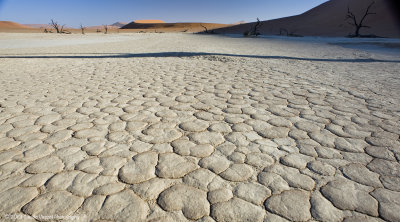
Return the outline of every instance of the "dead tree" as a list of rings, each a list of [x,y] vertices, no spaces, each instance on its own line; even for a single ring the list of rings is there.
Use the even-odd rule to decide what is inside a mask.
[[[244,32],[243,35],[246,37],[256,36],[256,38],[259,34],[260,35],[259,29],[262,24],[260,20],[258,19],[260,18],[257,18],[257,22],[256,23],[251,29]]]
[[[260,35],[259,28],[262,24],[261,23],[259,19],[260,18],[257,18],[257,22],[253,28],[250,34],[250,35],[255,36],[256,36]]]
[[[52,18],[51,21],[50,26],[54,28],[55,29],[57,33],[62,33],[60,31],[60,27],[57,21],[56,23]],[[63,26],[62,27],[63,29]]]
[[[81,23],[80,27],[82,34],[85,34],[85,31],[86,27],[84,27]]]
[[[202,24],[200,24],[201,28],[202,26],[204,30],[205,31],[203,32],[208,34],[209,32],[207,28],[207,27]]]
[[[357,19],[353,12],[351,12],[349,7],[348,5],[348,10],[346,18],[346,20],[350,20],[348,23],[353,26],[355,27],[355,31],[354,35],[351,35],[351,37],[360,37],[360,29],[363,28],[370,28],[370,26],[367,26],[363,24],[367,16],[370,15],[377,14],[369,11],[375,2],[373,0],[370,5],[367,8],[363,16],[359,22],[357,22]]]
[[[51,21],[50,26],[54,28],[58,34],[59,33],[71,34],[72,33],[66,30],[64,30],[65,24],[61,26],[60,26],[58,22],[55,22],[52,18]]]
[[[107,34],[108,32],[108,25],[103,25],[105,32],[104,34]]]

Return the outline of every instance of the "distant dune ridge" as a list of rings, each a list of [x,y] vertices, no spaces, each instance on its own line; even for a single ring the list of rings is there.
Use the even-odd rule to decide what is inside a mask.
[[[132,22],[137,23],[143,23],[141,24],[146,23],[166,23],[164,21],[160,20],[136,20]]]
[[[123,27],[125,25],[129,23],[127,22],[116,22],[110,25],[112,26]]]
[[[348,24],[346,20],[347,8],[349,6],[351,11],[356,15],[359,21],[366,9],[373,0],[330,0],[300,15],[271,20],[267,21],[263,21],[260,30],[261,34],[268,35],[277,35],[283,29],[295,34],[307,36],[346,36],[354,33],[354,27]],[[376,13],[376,15],[369,15],[366,19],[364,24],[372,28],[362,28],[360,32],[364,35],[373,34],[378,36],[400,38],[400,27],[398,13],[396,6],[398,0],[376,0],[370,11]],[[248,23],[216,30],[219,33],[232,33],[241,34],[252,27],[256,23]]]
[[[24,24],[22,25],[30,27],[32,28],[47,29],[53,29],[53,27],[49,24]],[[64,26],[64,29],[73,29],[73,28],[68,26]],[[60,26],[62,25],[64,24],[60,24]]]
[[[165,32],[177,32],[182,31],[193,32],[197,32],[204,31],[205,27],[209,30],[231,26],[226,24],[206,23],[139,23],[136,21],[134,21],[122,27],[121,29],[127,29],[148,30],[157,30]]]
[[[30,29],[31,27],[24,25],[14,22],[8,21],[0,21],[0,28],[3,29]]]

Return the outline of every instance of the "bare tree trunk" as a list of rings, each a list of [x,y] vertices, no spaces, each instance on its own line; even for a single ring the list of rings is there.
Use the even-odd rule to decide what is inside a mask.
[[[85,34],[85,28],[87,27],[82,26],[82,25],[81,23],[80,27],[82,34]]]
[[[243,35],[246,37],[252,36],[256,36],[256,38],[259,34],[260,36],[259,28],[262,24],[260,20],[259,19],[258,17],[257,20],[257,21],[255,25],[251,29],[244,32]]]
[[[108,32],[108,25],[103,25],[105,30],[105,33],[103,34],[107,34]]]
[[[259,30],[260,25],[261,27],[261,23],[259,19],[260,18],[257,18],[257,22],[252,31],[251,35],[257,36],[260,35]]]
[[[50,25],[55,29],[57,33],[60,33],[59,26],[58,22],[55,22],[52,18],[51,21]]]
[[[202,24],[199,25],[203,27],[205,31],[204,32],[208,34],[209,32],[207,28],[207,27]]]
[[[346,15],[346,20],[352,20],[348,23],[351,25],[355,27],[355,32],[354,37],[360,37],[360,29],[363,28],[370,28],[370,27],[363,24],[367,16],[370,15],[377,14],[369,12],[371,8],[375,2],[373,0],[367,8],[363,16],[360,21],[361,22],[357,22],[357,19],[355,15],[351,12],[349,6],[348,8],[347,17]]]

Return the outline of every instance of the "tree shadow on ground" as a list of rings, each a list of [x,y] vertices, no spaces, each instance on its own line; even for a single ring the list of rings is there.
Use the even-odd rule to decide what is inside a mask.
[[[232,54],[226,53],[218,53],[196,52],[157,52],[155,53],[54,53],[32,54],[14,54],[0,55],[0,58],[15,59],[50,59],[54,58],[67,59],[93,59],[116,58],[154,58],[177,57],[185,57],[208,56],[219,56],[232,57],[247,58],[270,59],[276,59],[305,61],[324,62],[334,62],[357,63],[371,63],[375,62],[392,63],[400,63],[400,60],[386,60],[367,58],[356,58],[352,59],[338,58],[306,58],[302,57],[282,56],[253,55]]]

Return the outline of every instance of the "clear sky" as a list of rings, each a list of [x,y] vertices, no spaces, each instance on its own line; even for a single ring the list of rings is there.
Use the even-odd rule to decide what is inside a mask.
[[[240,21],[252,22],[258,17],[262,20],[277,18],[299,14],[304,12],[328,0],[0,0],[0,21],[12,21],[24,24],[48,24],[51,18],[60,23],[72,27],[78,27],[81,23],[86,26],[106,24],[111,24],[118,21],[125,22],[144,19],[159,19],[168,22],[196,22],[233,23]]]

